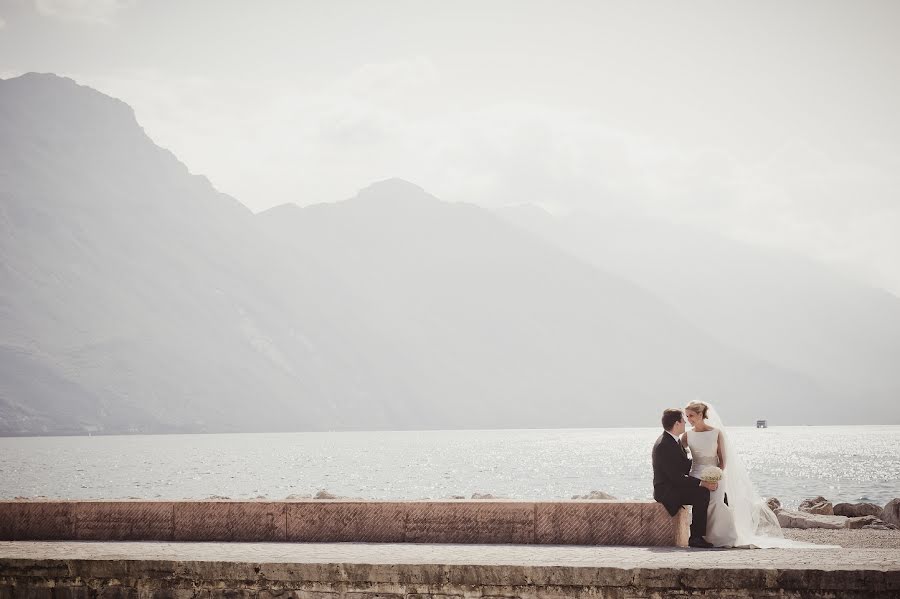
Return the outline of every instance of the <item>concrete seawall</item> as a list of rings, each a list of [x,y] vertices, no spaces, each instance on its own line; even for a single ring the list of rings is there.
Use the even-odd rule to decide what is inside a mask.
[[[496,500],[428,501],[364,501],[340,500],[270,501],[45,501],[0,501],[0,540],[164,541],[435,543],[591,545],[686,546],[688,534],[688,514],[683,510],[673,518],[657,502],[584,500],[547,502]]]
[[[683,512],[673,519],[656,503],[601,501],[530,502],[520,501],[375,502],[314,500],[306,501],[207,501],[185,502],[107,501],[0,501],[0,539],[0,556],[0,599],[564,599],[652,599],[698,597],[806,599],[815,598],[900,598],[900,550],[835,549],[693,550],[677,546],[687,535],[687,515]],[[647,541],[646,546],[622,546],[626,542]]]
[[[479,545],[219,543],[0,542],[0,599],[522,599],[654,599],[690,597],[808,599],[816,598],[883,599],[900,597],[900,550],[750,550],[708,551],[677,548],[599,547],[533,545]]]

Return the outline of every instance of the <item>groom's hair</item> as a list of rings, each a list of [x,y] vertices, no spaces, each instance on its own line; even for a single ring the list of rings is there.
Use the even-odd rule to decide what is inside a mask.
[[[682,410],[674,408],[669,408],[664,411],[662,417],[662,426],[666,431],[670,431],[674,426],[678,422],[682,419],[683,415]]]

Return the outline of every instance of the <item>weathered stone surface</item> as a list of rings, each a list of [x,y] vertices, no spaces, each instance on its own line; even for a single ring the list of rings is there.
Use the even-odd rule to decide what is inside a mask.
[[[97,599],[138,599],[138,593],[136,588],[132,587],[117,584],[113,585],[103,586],[97,590]]]
[[[574,502],[543,506],[537,510],[536,531],[537,543],[560,544],[560,540],[567,539],[574,543],[586,545],[603,544],[615,545],[628,544],[625,540],[629,535],[636,536],[641,534],[642,513],[640,504],[626,504],[619,512],[619,517],[612,517],[613,509],[611,504],[597,504]]]
[[[504,538],[509,543],[535,543],[535,511],[534,504],[502,501],[475,501],[470,503],[450,503],[426,502],[405,505],[407,515],[405,537],[405,542],[480,543],[495,543]]]
[[[27,586],[17,585],[14,589],[14,597],[17,599],[53,599],[53,589],[43,586]]]
[[[0,503],[0,534],[3,534],[2,539],[17,540],[27,539],[36,540],[74,539],[76,534],[74,508],[74,502],[14,502]]]
[[[894,498],[884,506],[881,518],[885,523],[900,526],[900,498]]]
[[[784,528],[799,528],[803,529],[814,528],[839,529],[847,527],[847,518],[843,516],[835,516],[821,515],[789,510],[781,509],[775,512],[780,525]]]
[[[766,501],[767,506],[774,512],[781,508],[781,504],[780,500],[774,497],[770,497]]]
[[[229,510],[227,504],[218,502],[194,501],[196,502],[181,502],[174,507],[174,541],[230,541],[232,536]]]
[[[585,501],[538,504],[537,511],[535,542],[543,544],[578,544],[627,545],[634,544],[630,539],[642,538],[642,545],[650,546],[669,545],[676,544],[682,546],[687,544],[687,529],[689,518],[685,510],[681,510],[672,518],[662,505],[654,502],[619,502]]]
[[[93,595],[91,588],[82,585],[80,586],[65,586],[59,585],[53,588],[53,599],[91,599]]]
[[[278,542],[287,540],[287,527],[286,504],[279,502],[234,502],[230,509],[230,517],[232,521],[232,541],[239,542],[258,542],[263,541]]]
[[[672,519],[659,503],[646,501],[586,500],[551,502],[499,500],[421,501],[308,500],[298,501],[158,501],[0,501],[0,539],[116,540],[277,542],[490,543],[614,544],[648,546],[686,546],[689,517],[683,509]]]
[[[171,502],[174,513],[173,539],[177,541],[286,541],[287,518],[285,514],[286,504],[277,502],[188,501]]]
[[[171,541],[174,537],[174,511],[173,504],[169,502],[74,502],[76,538],[80,540],[148,540]]]
[[[404,542],[405,514],[397,503],[342,502],[317,501],[315,502],[296,502],[287,505],[287,540],[295,542]]]
[[[801,502],[798,507],[798,511],[812,514],[830,516],[834,515],[833,504],[823,497],[819,496],[814,498],[806,499]]]
[[[838,503],[833,506],[833,515],[852,517],[873,516],[881,518],[884,510],[882,507],[871,503]]]
[[[427,545],[246,543],[117,543],[39,542],[0,544],[0,599],[31,597],[38,599],[69,599],[70,587],[89,588],[89,599],[108,597],[120,599],[359,599],[650,599],[666,599],[695,597],[796,599],[835,598],[895,599],[900,593],[900,551],[847,549],[700,551],[670,548],[586,547],[535,545]],[[15,595],[1,589],[15,587]]]

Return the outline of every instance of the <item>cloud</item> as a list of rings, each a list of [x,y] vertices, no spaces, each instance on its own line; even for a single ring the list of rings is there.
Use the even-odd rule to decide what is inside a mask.
[[[116,14],[121,10],[133,4],[137,0],[35,0],[35,7],[39,14],[50,17],[96,24],[111,24]]]

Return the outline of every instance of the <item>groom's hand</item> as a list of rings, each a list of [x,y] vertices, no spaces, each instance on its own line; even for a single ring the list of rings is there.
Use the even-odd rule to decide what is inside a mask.
[[[715,491],[718,487],[718,483],[716,482],[701,481],[699,485],[711,491]]]

